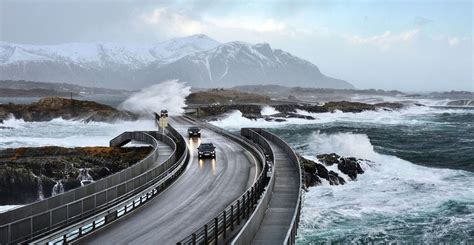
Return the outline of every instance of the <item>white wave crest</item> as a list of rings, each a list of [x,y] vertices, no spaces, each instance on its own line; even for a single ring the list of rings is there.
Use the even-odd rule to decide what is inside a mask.
[[[159,83],[144,89],[132,95],[118,107],[122,109],[131,111],[145,115],[152,115],[153,112],[159,112],[160,110],[167,109],[170,115],[179,115],[183,113],[183,108],[186,106],[185,99],[190,93],[190,87],[186,86],[184,82],[178,82],[178,80],[172,80]]]
[[[264,106],[261,110],[261,115],[273,115],[279,113],[279,111],[277,111],[274,107],[268,106]]]

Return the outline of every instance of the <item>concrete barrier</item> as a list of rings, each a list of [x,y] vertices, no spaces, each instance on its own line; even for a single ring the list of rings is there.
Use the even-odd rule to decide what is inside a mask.
[[[260,225],[264,218],[266,210],[271,199],[275,182],[275,171],[271,171],[270,179],[266,188],[260,200],[252,214],[248,220],[234,239],[231,244],[236,245],[242,245],[251,244],[251,243],[257,232]],[[268,143],[264,137],[257,133],[261,131],[260,129],[242,128],[241,131],[241,135],[257,143],[263,150],[265,154],[269,154],[273,163],[274,157],[273,151]],[[271,167],[272,169],[278,167],[273,164]]]
[[[302,170],[301,165],[296,153],[294,151],[285,141],[278,136],[265,130],[261,130],[262,136],[269,140],[273,142],[284,150],[289,157],[292,162],[295,166],[298,172],[299,180],[299,191],[297,201],[295,204],[294,212],[292,217],[291,224],[286,235],[284,244],[295,244],[295,239],[297,234],[297,230],[300,218],[302,201],[302,192],[303,182]]]
[[[284,141],[279,137],[263,129],[246,129],[242,129],[242,134],[256,142],[264,149],[269,149],[266,151],[272,151],[268,141],[271,141],[284,150],[293,164],[298,171],[299,191],[290,225],[285,236],[284,244],[294,244],[301,210],[301,198],[302,194],[301,191],[302,183],[301,168],[298,157],[292,148]],[[271,200],[273,189],[276,181],[275,173],[279,166],[274,162],[273,171],[267,189],[252,215],[241,230],[236,236],[232,242],[232,245],[251,244],[259,229],[261,224],[264,220],[265,214]]]

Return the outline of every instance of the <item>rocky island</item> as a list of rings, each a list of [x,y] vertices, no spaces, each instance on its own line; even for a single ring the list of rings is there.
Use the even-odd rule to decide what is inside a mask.
[[[100,179],[129,167],[147,156],[151,151],[151,147],[126,147],[122,148],[104,147],[80,147],[74,148],[52,147],[34,147],[30,148],[20,148],[0,150],[0,205],[9,205],[24,204],[46,198],[59,193],[70,190]]]
[[[127,111],[121,111],[109,106],[90,101],[86,101],[56,97],[46,97],[34,103],[25,105],[21,104],[0,104],[0,123],[12,116],[18,119],[22,119],[25,121],[49,121],[56,118],[61,118],[69,120],[82,120],[85,122],[93,121],[112,122],[118,120],[133,120],[137,119],[137,115]]]

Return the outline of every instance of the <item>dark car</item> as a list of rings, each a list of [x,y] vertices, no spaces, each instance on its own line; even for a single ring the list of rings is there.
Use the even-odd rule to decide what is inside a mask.
[[[160,115],[160,117],[168,117],[168,110],[161,110]]]
[[[215,151],[216,147],[212,144],[214,143],[201,143],[199,147],[198,148],[198,157],[199,159],[206,158],[211,158],[215,159],[216,155]]]
[[[195,127],[189,127],[188,129],[188,133],[189,137],[199,137],[201,136],[200,129],[201,128]]]

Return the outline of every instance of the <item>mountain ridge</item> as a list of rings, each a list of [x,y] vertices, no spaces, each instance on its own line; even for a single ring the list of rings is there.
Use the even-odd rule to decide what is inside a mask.
[[[177,38],[147,46],[111,43],[77,43],[37,46],[31,45],[0,43],[0,79],[7,80],[36,80],[56,82],[68,81],[80,85],[113,88],[136,89],[148,86],[165,80],[174,79],[185,81],[193,87],[230,87],[239,85],[260,84],[272,84],[332,88],[354,88],[352,84],[342,80],[328,77],[321,73],[317,66],[288,52],[278,49],[272,49],[268,43],[251,44],[239,41],[221,43],[202,34],[198,34],[182,38]]]

